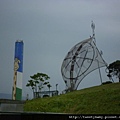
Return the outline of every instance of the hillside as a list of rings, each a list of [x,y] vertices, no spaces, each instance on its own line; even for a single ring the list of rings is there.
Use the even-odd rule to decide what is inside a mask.
[[[57,96],[46,98],[42,98],[31,100],[26,102],[24,106],[24,111],[29,111],[36,112],[34,111],[45,112],[49,112],[66,113],[84,114],[120,114],[120,83],[113,83],[109,84],[103,85],[93,87],[80,90]]]

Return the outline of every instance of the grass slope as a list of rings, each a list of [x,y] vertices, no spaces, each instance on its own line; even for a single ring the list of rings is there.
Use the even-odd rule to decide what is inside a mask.
[[[66,113],[84,114],[120,114],[120,83],[112,83],[110,84],[102,85],[93,87],[80,90],[57,96],[45,98],[34,99],[26,102],[24,106],[24,111],[29,111],[36,112],[34,111],[45,112],[49,112]]]

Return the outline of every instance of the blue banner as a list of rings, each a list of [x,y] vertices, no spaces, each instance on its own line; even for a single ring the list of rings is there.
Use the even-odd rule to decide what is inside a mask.
[[[15,56],[14,60],[15,68],[14,68],[16,71],[23,72],[23,45],[24,45],[23,41],[16,41],[15,44]]]

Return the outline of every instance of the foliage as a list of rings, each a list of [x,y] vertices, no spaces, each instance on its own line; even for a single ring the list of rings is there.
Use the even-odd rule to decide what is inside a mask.
[[[47,86],[50,90],[50,87],[52,87],[49,83]]]
[[[80,90],[75,91],[64,94],[58,96],[42,98],[43,99],[35,99],[27,101],[26,102],[24,105],[24,111],[29,111],[48,112],[65,113],[82,114],[120,114],[120,83],[111,83],[113,84],[109,84],[97,86]]]
[[[103,82],[102,85],[113,83],[110,81],[105,81],[107,82]]]
[[[109,65],[108,68],[109,71],[107,76],[108,76],[111,80],[112,76],[116,76],[119,80],[120,83],[120,60],[118,60],[114,62]]]
[[[46,80],[50,79],[50,77],[46,74],[42,73],[38,73],[36,74],[35,74],[32,76],[29,77],[32,79],[28,80],[28,84],[27,82],[26,87],[31,87],[33,91],[33,96],[34,94],[34,92],[40,92],[43,87],[43,86],[47,85],[47,86],[51,84]]]

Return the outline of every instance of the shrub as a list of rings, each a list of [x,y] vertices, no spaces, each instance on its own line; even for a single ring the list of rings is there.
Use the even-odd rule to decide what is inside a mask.
[[[110,81],[105,81],[107,82],[103,82],[102,85],[113,83]]]

